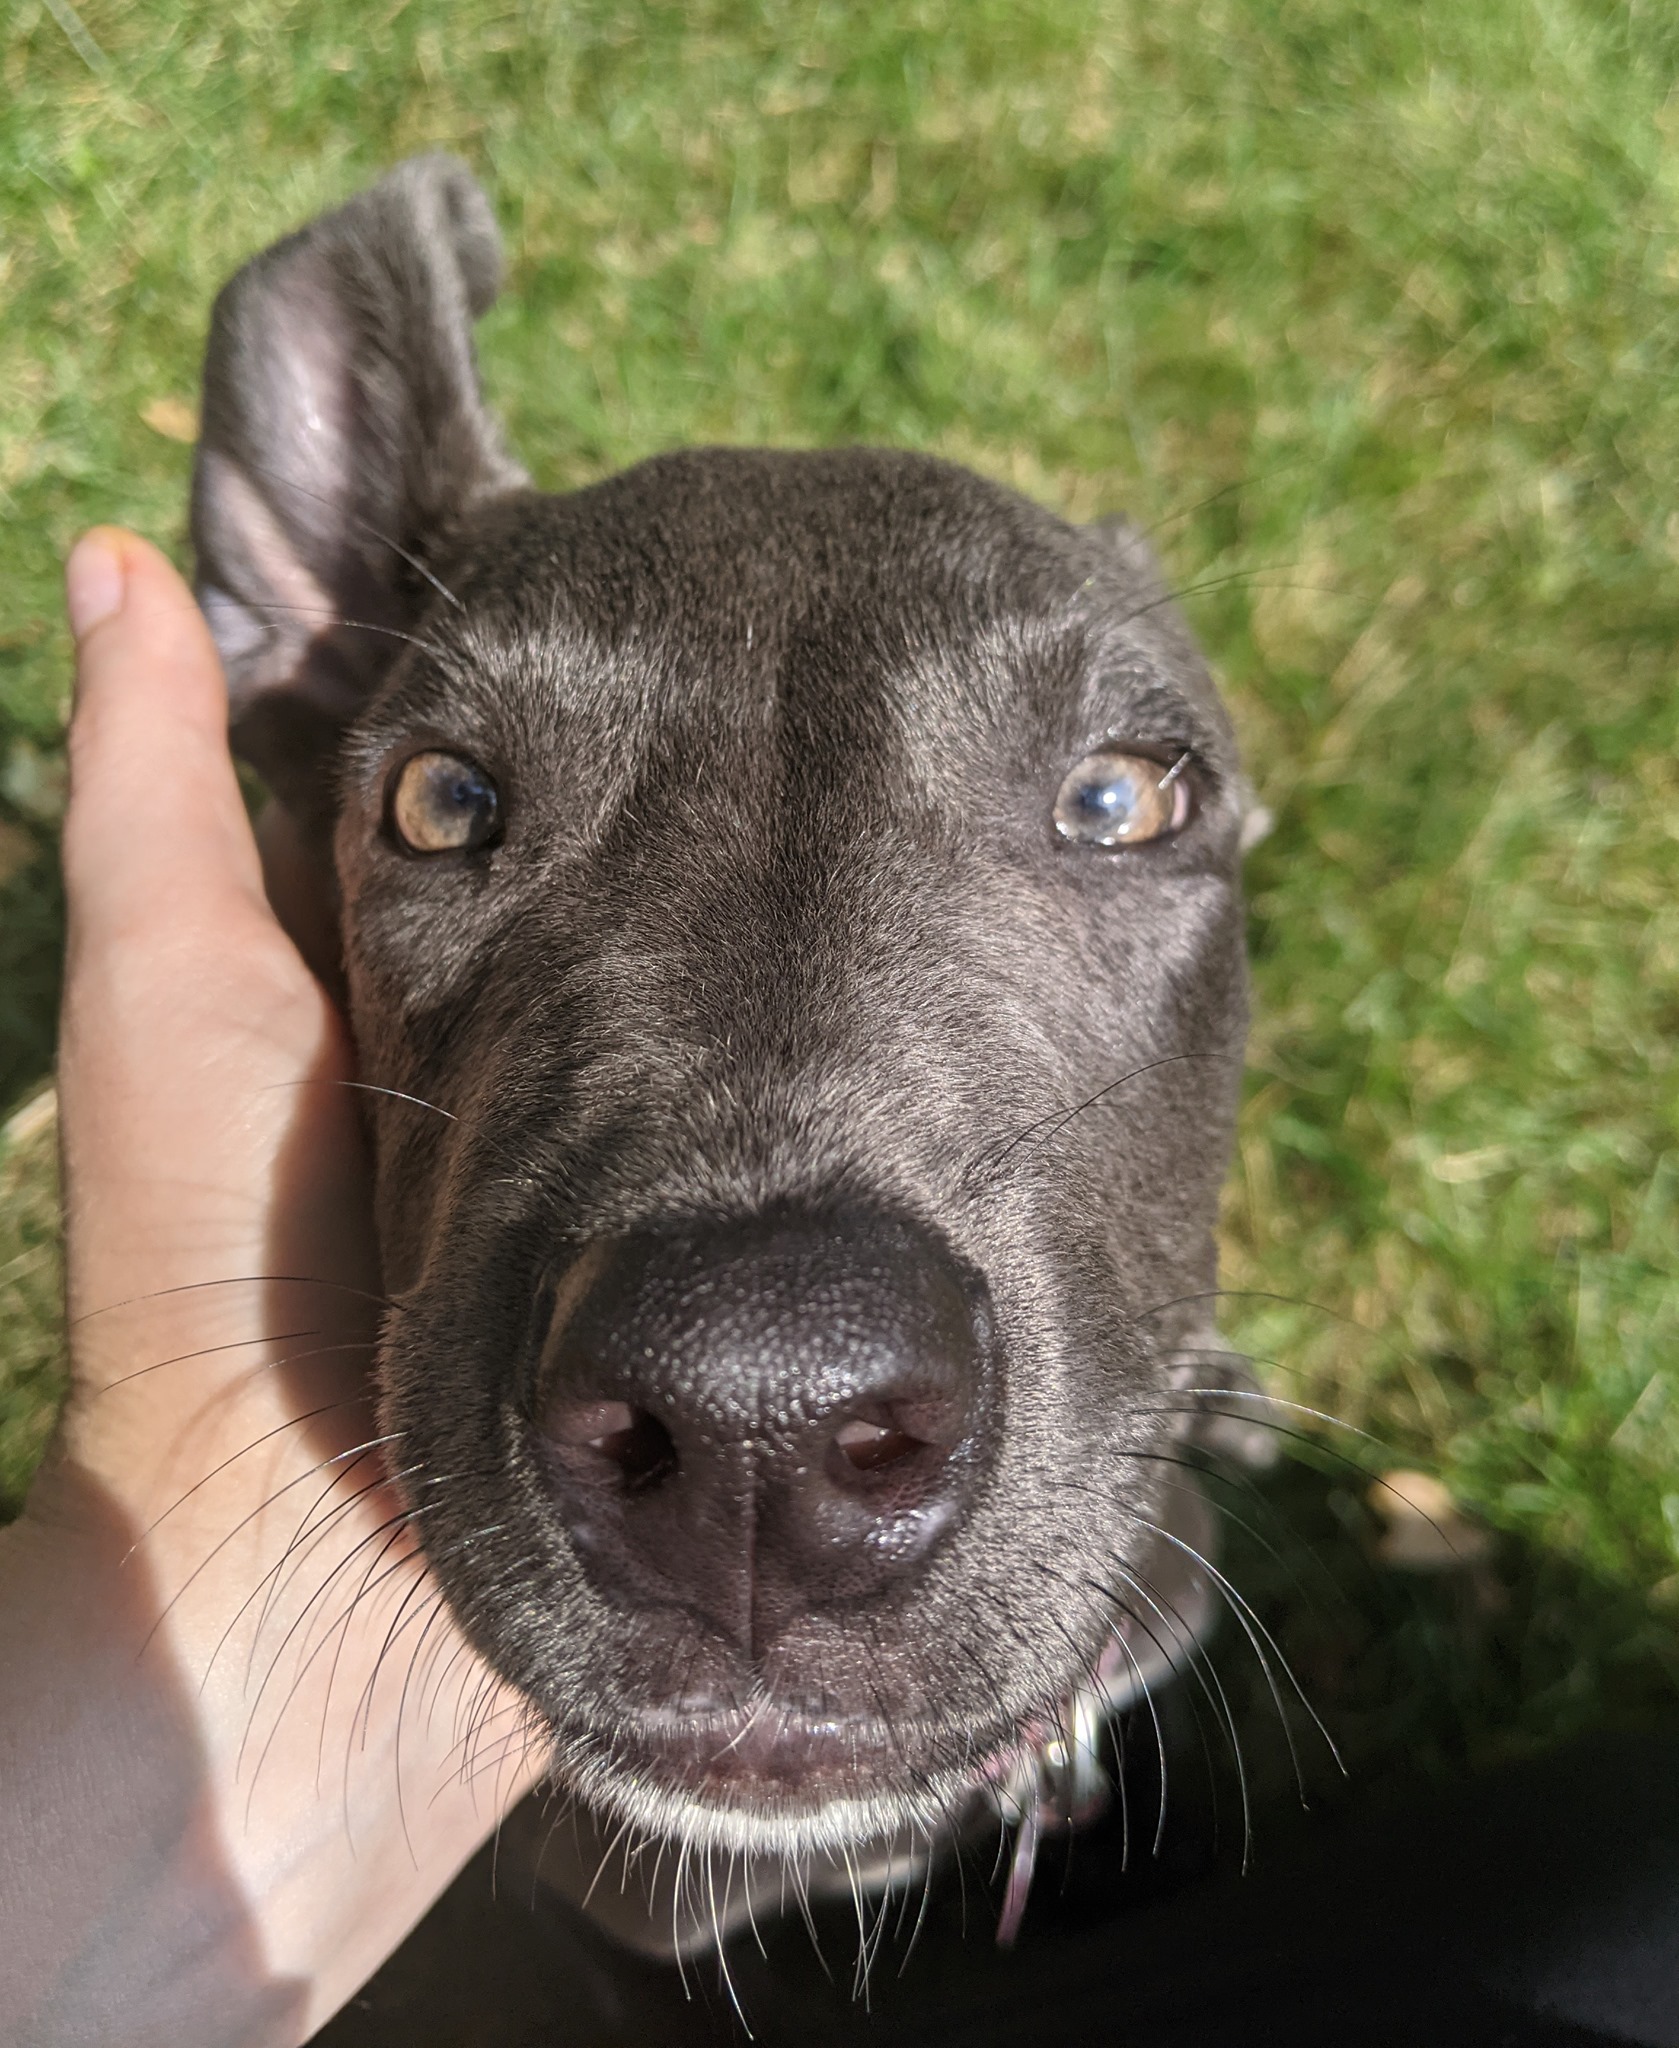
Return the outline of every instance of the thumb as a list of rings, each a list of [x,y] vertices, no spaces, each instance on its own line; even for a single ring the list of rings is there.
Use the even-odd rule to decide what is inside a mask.
[[[227,743],[227,697],[218,656],[192,594],[166,558],[150,544],[117,528],[97,528],[78,541],[66,566],[66,604],[77,643],[76,689],[69,739],[70,789],[63,852],[73,946],[118,935],[139,936],[165,920],[176,935],[222,924],[233,893],[246,911],[261,904],[261,870]]]
[[[59,1062],[72,1304],[80,1310],[223,1272],[275,1271],[271,1212],[283,1193],[299,1216],[340,1217],[339,1187],[354,1184],[353,1112],[342,1089],[319,1084],[344,1076],[348,1053],[332,1006],[268,908],[256,845],[227,745],[227,696],[216,651],[189,589],[160,552],[131,534],[107,527],[83,536],[66,565],[66,596],[78,650],[63,853],[69,934]],[[333,1247],[293,1245],[289,1256],[320,1261]]]

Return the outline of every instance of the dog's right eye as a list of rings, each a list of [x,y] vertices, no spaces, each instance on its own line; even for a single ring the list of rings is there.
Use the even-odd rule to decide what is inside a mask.
[[[499,822],[499,795],[494,781],[472,761],[443,751],[428,751],[410,757],[396,773],[390,789],[389,818],[397,837],[411,851],[424,854],[476,849],[495,837]]]

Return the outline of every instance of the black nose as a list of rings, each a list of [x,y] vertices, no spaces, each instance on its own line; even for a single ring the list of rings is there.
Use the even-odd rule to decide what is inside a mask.
[[[630,1236],[594,1247],[561,1282],[541,1370],[538,1420],[544,1461],[579,1554],[600,1589],[629,1608],[675,1603],[756,1657],[799,1615],[868,1597],[915,1574],[974,1497],[989,1463],[996,1405],[988,1299],[982,1282],[928,1229],[882,1212],[781,1212],[704,1231]]]

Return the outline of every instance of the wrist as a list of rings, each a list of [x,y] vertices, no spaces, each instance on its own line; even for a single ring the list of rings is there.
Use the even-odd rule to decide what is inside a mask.
[[[402,1645],[400,1610],[420,1610],[416,1564],[358,1603],[354,1586],[298,1622],[343,1555],[321,1556],[300,1583],[238,1620],[229,1584],[170,1592],[140,1527],[103,1484],[60,1462],[49,1471],[21,1522],[0,1534],[0,1640],[31,1647],[0,1669],[0,1916],[0,2038],[38,2044],[121,2040],[125,2047],[303,2043],[365,1981],[471,1853],[497,1815],[495,1775],[478,1788],[459,1784],[454,1682],[422,1717],[404,1702],[388,1639]],[[455,1675],[477,1688],[482,1668],[457,1655]],[[510,1800],[529,1780],[509,1767],[499,1787]],[[445,1663],[461,1645],[433,1637]]]

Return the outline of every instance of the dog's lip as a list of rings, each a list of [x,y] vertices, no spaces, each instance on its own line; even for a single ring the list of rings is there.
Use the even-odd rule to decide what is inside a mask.
[[[816,1805],[833,1798],[867,1796],[901,1773],[905,1762],[905,1732],[873,1717],[803,1712],[768,1701],[745,1709],[685,1712],[675,1707],[650,1707],[616,1722],[610,1746],[619,1769],[650,1778],[691,1798],[731,1805],[765,1799]]]
[[[999,1796],[1035,1769],[1038,1759],[1066,1738],[1066,1717],[1059,1709],[1032,1713],[1001,1729],[934,1728],[921,1722],[895,1723],[876,1716],[810,1712],[762,1699],[745,1708],[721,1709],[706,1703],[646,1706],[615,1720],[608,1746],[617,1769],[701,1803],[726,1807],[768,1803],[784,1807],[817,1808],[834,1800],[873,1799],[906,1776],[943,1780],[953,1811],[980,1792]],[[1098,1696],[1122,1693],[1125,1652],[1112,1640],[1091,1668]],[[958,1750],[965,1753],[961,1765],[933,1762]]]

